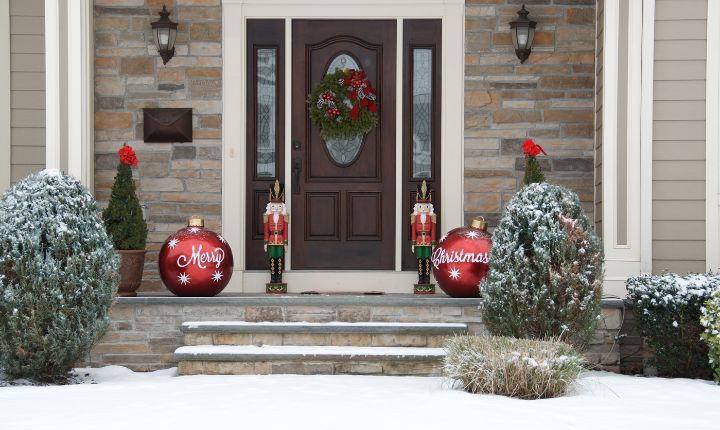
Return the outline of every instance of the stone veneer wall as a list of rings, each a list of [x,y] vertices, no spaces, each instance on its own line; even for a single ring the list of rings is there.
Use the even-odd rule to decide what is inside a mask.
[[[107,334],[96,344],[86,362],[89,366],[122,365],[137,371],[147,371],[176,366],[173,352],[184,343],[181,327],[183,322],[194,321],[307,322],[326,323],[334,321],[347,322],[412,322],[435,323],[467,323],[470,334],[485,334],[479,299],[454,299],[440,296],[426,297],[389,295],[385,296],[321,296],[274,297],[270,296],[222,296],[210,298],[147,297],[121,298],[111,308],[110,316],[112,321]],[[610,371],[626,370],[628,366],[621,362],[621,347],[616,338],[624,329],[623,320],[627,315],[620,300],[605,300],[603,304],[602,315],[593,338],[584,354],[590,365]],[[625,351],[634,350],[637,338],[623,346]]]
[[[491,225],[496,225],[503,207],[522,184],[524,161],[521,145],[526,138],[532,138],[548,152],[549,157],[538,157],[549,182],[569,187],[577,192],[591,220],[593,216],[593,162],[595,59],[595,0],[466,0],[465,91],[465,219],[478,215],[484,215]],[[514,52],[508,23],[517,17],[516,13],[523,2],[538,25],[532,53],[528,61],[521,65]]]
[[[220,0],[94,0],[95,53],[95,193],[99,201],[106,203],[109,197],[117,163],[117,150],[126,142],[137,150],[139,166],[135,173],[140,197],[149,227],[148,254],[142,291],[163,290],[157,274],[157,252],[168,235],[185,225],[189,215],[197,214],[205,217],[208,227],[219,231],[221,211],[221,136],[222,104],[221,9]],[[143,111],[144,107],[193,107],[193,143],[164,144],[143,142]],[[179,22],[175,56],[165,66],[157,54],[152,36],[150,23],[158,19],[157,12],[166,4],[173,20]]]
[[[135,175],[149,227],[148,257],[142,291],[163,290],[156,271],[157,250],[167,236],[184,225],[190,214],[204,215],[210,228],[220,230],[221,202],[221,133],[222,107],[221,0],[95,0],[95,107],[96,197],[103,203],[108,200],[117,161],[116,152],[125,141],[136,148],[141,163]],[[576,190],[591,217],[593,213],[593,172],[595,25],[595,0],[467,0],[466,7],[465,110],[465,218],[483,214],[495,226],[505,204],[521,185],[523,170],[522,141],[531,136],[551,155],[540,160],[550,181]],[[194,142],[190,144],[144,144],[142,107],[193,107]],[[514,19],[521,3],[526,3],[531,17],[539,23],[533,51],[527,63],[521,66],[514,53],[507,24]],[[175,57],[164,67],[154,48],[149,26],[165,3],[179,25]]]

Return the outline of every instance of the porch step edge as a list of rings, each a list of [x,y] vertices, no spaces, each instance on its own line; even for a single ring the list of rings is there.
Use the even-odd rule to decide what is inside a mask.
[[[404,323],[382,322],[360,322],[356,323],[340,322],[317,323],[305,322],[258,322],[236,321],[194,321],[192,322],[184,322],[181,326],[182,333],[235,333],[239,334],[250,333],[301,333],[305,334],[320,333],[324,334],[341,333],[398,334],[438,334],[445,335],[466,333],[469,329],[466,323]]]
[[[358,347],[336,346],[300,346],[212,345],[199,345],[197,346],[184,346],[175,350],[174,357],[177,361],[222,361],[226,362],[251,361],[355,361],[440,361],[446,356],[445,348],[409,347]]]

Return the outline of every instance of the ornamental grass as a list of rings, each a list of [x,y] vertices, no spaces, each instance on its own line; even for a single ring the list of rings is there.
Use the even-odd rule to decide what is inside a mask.
[[[444,364],[444,373],[447,378],[460,381],[463,389],[471,393],[494,394],[529,400],[563,396],[577,379],[581,372],[585,370],[585,360],[570,344],[557,340],[537,340],[506,337],[464,335],[451,338],[447,344],[447,354]]]

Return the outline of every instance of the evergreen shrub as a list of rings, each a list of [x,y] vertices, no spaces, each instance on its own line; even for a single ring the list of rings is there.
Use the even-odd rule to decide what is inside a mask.
[[[94,343],[104,332],[109,324],[108,311],[118,283],[117,273],[118,259],[101,221],[95,200],[78,180],[52,170],[46,170],[38,174],[33,174],[11,187],[0,199],[0,336],[0,368],[8,378],[25,378],[44,381],[56,381],[62,379],[75,363],[85,357]]]
[[[111,197],[108,206],[103,212],[103,219],[107,230],[117,250],[145,250],[147,234],[147,225],[144,219],[142,209],[137,196],[135,184],[132,175],[132,167],[138,165],[134,150],[129,146],[123,145],[119,152],[120,160],[111,193]]]
[[[447,354],[444,363],[444,374],[449,378],[460,381],[464,390],[473,393],[495,394],[525,399],[539,399],[563,396],[585,368],[585,362],[581,355],[569,344],[556,340],[545,341],[504,337],[483,337],[466,335],[451,338],[446,346]]]
[[[674,377],[683,377],[711,379],[712,372],[708,359],[708,345],[700,338],[704,330],[700,320],[702,306],[720,286],[720,276],[693,274],[682,276],[672,273],[655,276],[646,274],[630,278],[626,281],[627,291],[627,298],[635,308],[639,329],[656,356],[648,364],[656,366],[659,376]]]
[[[706,301],[705,306],[701,308],[702,315],[701,318],[701,323],[705,329],[701,336],[708,346],[709,350],[709,363],[713,370],[713,377],[716,382],[720,384],[720,289],[713,293],[712,297]]]
[[[556,338],[568,341],[578,347],[583,347],[592,335],[600,315],[603,268],[602,246],[582,209],[578,196],[566,188],[545,183],[533,183],[521,189],[508,204],[493,235],[493,244],[490,254],[490,271],[481,284],[484,322],[493,335],[523,338]]]

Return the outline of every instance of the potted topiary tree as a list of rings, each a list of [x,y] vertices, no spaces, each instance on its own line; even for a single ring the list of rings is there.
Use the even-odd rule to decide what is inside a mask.
[[[137,195],[134,181],[132,177],[132,167],[136,167],[138,162],[135,152],[132,147],[126,144],[118,151],[120,161],[117,170],[108,207],[103,212],[103,218],[106,229],[113,243],[121,258],[120,269],[121,280],[117,295],[124,296],[137,296],[136,292],[141,284],[145,258],[145,250],[147,235],[147,227]]]

